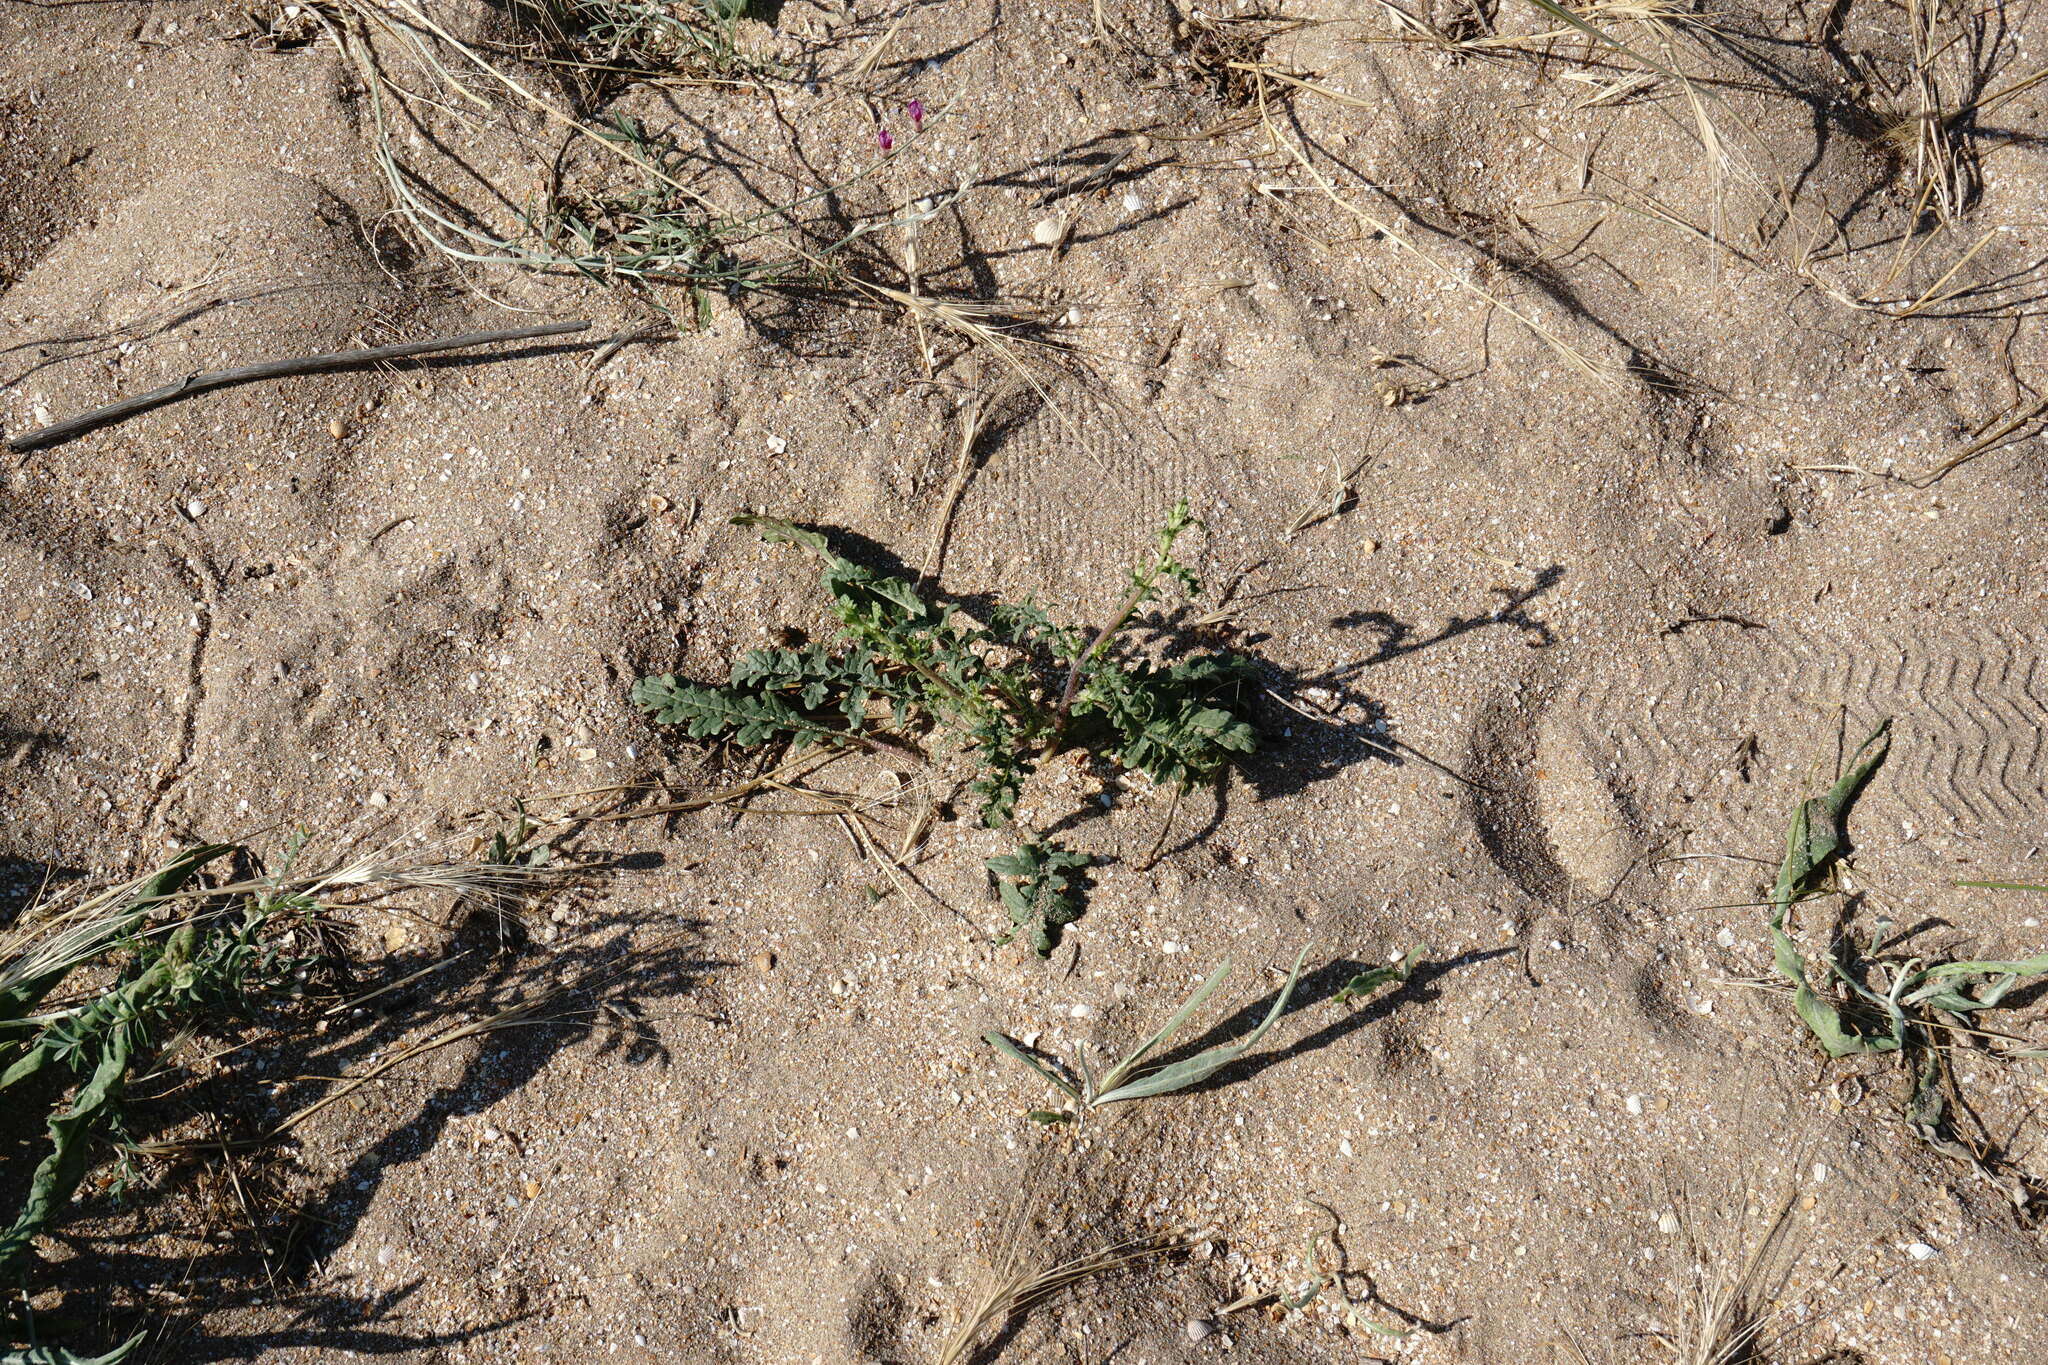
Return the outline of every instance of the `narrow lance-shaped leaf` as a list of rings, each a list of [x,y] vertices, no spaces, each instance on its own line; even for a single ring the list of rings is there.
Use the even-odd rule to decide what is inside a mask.
[[[1300,976],[1307,949],[1303,949],[1272,1007],[1257,1027],[1240,1042],[1208,1049],[1192,1058],[1162,1068],[1137,1081],[1110,1090],[1095,1097],[1094,1105],[1101,1105],[1174,1092],[1202,1082],[1241,1057],[1260,1041],[1285,1010]]]
[[[1147,1055],[1170,1038],[1227,978],[1232,968],[1231,960],[1226,956],[1175,1014],[1148,1040],[1142,1044],[1102,1078],[1102,1086],[1110,1090],[1120,1085],[1123,1079],[1140,1064]]]
[[[137,1333],[119,1346],[99,1356],[86,1357],[56,1345],[35,1345],[11,1350],[0,1355],[0,1365],[120,1365],[129,1358],[146,1337],[147,1333]]]
[[[984,1032],[983,1038],[1000,1053],[1027,1066],[1056,1087],[1067,1094],[1077,1103],[1084,1103],[1083,1092],[1067,1080],[1041,1063],[999,1031],[991,1029]]]

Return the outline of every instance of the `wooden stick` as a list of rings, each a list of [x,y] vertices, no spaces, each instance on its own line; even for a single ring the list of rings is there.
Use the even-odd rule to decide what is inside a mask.
[[[470,334],[433,341],[406,343],[292,359],[270,361],[244,367],[189,374],[174,383],[133,396],[7,440],[7,448],[17,454],[61,443],[84,433],[193,394],[259,380],[321,372],[475,346],[578,332],[588,329],[589,321],[570,321],[530,328]]]

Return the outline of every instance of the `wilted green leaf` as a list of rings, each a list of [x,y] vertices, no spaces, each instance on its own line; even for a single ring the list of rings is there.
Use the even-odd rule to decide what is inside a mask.
[[[19,1348],[0,1354],[0,1365],[118,1365],[127,1360],[146,1337],[147,1333],[137,1333],[119,1346],[99,1356],[86,1357],[58,1346],[42,1345]]]
[[[1021,844],[1014,854],[988,859],[985,866],[996,878],[1000,897],[1010,914],[1013,928],[995,941],[1001,945],[1022,934],[1040,957],[1048,956],[1058,944],[1062,929],[1079,918],[1084,909],[1085,869],[1093,860],[1049,842]]]
[[[1419,957],[1420,949],[1412,949],[1397,962],[1389,965],[1371,968],[1356,974],[1338,991],[1335,998],[1338,1003],[1346,1003],[1354,999],[1362,999],[1387,984],[1408,981]]]

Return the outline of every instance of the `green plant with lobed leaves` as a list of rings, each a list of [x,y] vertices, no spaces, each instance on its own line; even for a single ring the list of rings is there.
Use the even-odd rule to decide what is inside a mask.
[[[988,871],[996,878],[999,896],[1012,919],[1012,929],[996,941],[1001,944],[1023,935],[1040,956],[1049,956],[1062,928],[1078,919],[1084,907],[1087,868],[1091,861],[1087,856],[1049,844],[1025,843],[1012,854],[987,860]]]
[[[1023,784],[1048,756],[1074,746],[1179,790],[1217,780],[1257,746],[1257,732],[1244,712],[1252,677],[1251,661],[1231,653],[1200,654],[1162,665],[1118,648],[1119,635],[1170,580],[1194,594],[1200,585],[1173,553],[1177,540],[1195,523],[1184,500],[1167,517],[1108,623],[1092,631],[1063,626],[1032,602],[998,605],[982,621],[927,597],[911,580],[877,573],[835,554],[821,533],[770,516],[737,517],[768,540],[806,546],[823,561],[821,580],[841,627],[838,639],[805,647],[750,650],[736,661],[726,686],[705,686],[669,675],[642,679],[632,690],[633,700],[661,722],[684,726],[691,738],[755,747],[769,744],[891,747],[894,736],[932,731],[948,734],[974,759],[981,819],[992,829],[1012,819]],[[990,862],[1017,926],[1043,955],[1056,944],[1060,927],[1079,915],[1079,857],[1047,841],[1026,841],[1014,856]]]

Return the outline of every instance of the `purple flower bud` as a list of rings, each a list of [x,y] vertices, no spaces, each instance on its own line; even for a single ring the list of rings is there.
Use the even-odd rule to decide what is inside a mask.
[[[915,129],[921,130],[922,124],[926,115],[926,110],[920,99],[912,98],[905,109]]]
[[[889,131],[885,128],[878,128],[877,135],[878,144],[882,152],[888,152],[893,148],[894,140]]]

